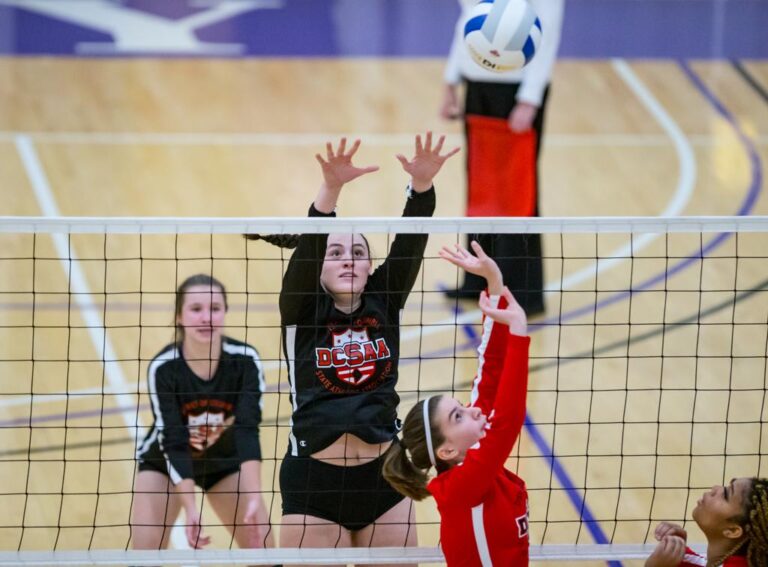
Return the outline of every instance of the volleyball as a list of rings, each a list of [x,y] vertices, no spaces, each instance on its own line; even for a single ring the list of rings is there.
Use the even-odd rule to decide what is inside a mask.
[[[540,44],[542,36],[542,28],[539,18],[526,0],[482,0],[473,7],[464,28],[464,39],[470,54],[477,64],[488,70],[500,73],[519,69],[529,63],[534,56]]]

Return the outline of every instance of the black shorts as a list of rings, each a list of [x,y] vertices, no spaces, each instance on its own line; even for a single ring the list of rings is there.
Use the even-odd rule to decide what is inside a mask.
[[[239,459],[217,459],[213,460],[195,459],[193,463],[193,477],[195,484],[203,490],[207,491],[229,475],[240,472]],[[139,460],[138,471],[154,471],[169,476],[167,461],[155,443]]]
[[[298,457],[286,455],[280,469],[280,486],[282,498],[282,515],[296,514],[313,516],[333,522],[351,531],[359,530],[373,523],[385,513],[403,500],[404,496],[397,492],[383,477],[381,472],[384,455],[366,464],[351,466],[337,466],[309,457]]]

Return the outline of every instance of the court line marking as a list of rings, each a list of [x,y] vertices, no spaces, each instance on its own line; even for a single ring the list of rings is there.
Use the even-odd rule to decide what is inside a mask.
[[[352,138],[360,138],[366,146],[412,145],[415,133],[383,134],[356,132],[283,133],[275,132],[254,133],[236,132],[226,134],[209,132],[192,133],[88,132],[63,131],[57,132],[0,131],[0,141],[13,141],[19,136],[25,136],[39,143],[83,145],[156,145],[201,146],[219,145],[226,146],[323,146],[327,140],[345,136]],[[603,146],[641,147],[665,147],[671,145],[669,133],[661,134],[548,134],[546,147],[580,147]],[[689,135],[690,144],[707,147],[733,143],[717,135]],[[446,139],[449,143],[464,145],[463,135],[447,134]],[[768,144],[768,135],[757,135],[752,138],[758,144]],[[620,67],[627,64],[621,59]]]
[[[671,200],[658,216],[665,217],[678,216],[685,208],[693,195],[696,179],[696,162],[693,150],[685,135],[674,120],[633,71],[625,60],[613,58],[611,66],[660,125],[674,145],[680,168],[677,184]],[[545,285],[545,290],[550,291],[569,288],[592,277],[597,278],[597,274],[623,262],[635,252],[645,248],[658,238],[659,234],[644,234],[630,239],[627,244],[611,251],[606,259],[598,259],[596,265],[588,266],[572,274],[560,281],[554,281]]]
[[[97,311],[93,308],[90,289],[84,274],[77,263],[77,258],[65,234],[51,234],[54,244],[65,274],[70,280],[70,286],[81,312],[97,355],[101,353],[101,359],[104,363],[104,374],[113,390],[125,392],[128,388],[128,383],[102,321],[98,319]],[[46,175],[30,137],[22,135],[16,137],[15,144],[33,188],[37,200],[44,216],[61,216]],[[143,430],[138,409],[139,401],[131,395],[123,393],[111,393],[120,409],[119,413],[129,431],[133,428],[135,440],[139,438]],[[171,531],[170,541],[174,548],[189,549],[180,513]],[[131,421],[131,415],[135,416],[135,421]]]
[[[113,390],[124,392],[128,390],[129,384],[117,359],[116,353],[93,304],[89,287],[76,255],[65,234],[50,234],[66,278],[70,281],[70,289],[84,321],[95,350],[104,362],[104,374]],[[16,137],[14,142],[33,189],[37,201],[44,216],[61,216],[49,182],[31,139],[27,136],[21,135]],[[138,436],[138,423],[131,420],[129,412],[136,407],[133,396],[123,393],[114,394],[117,405],[126,410],[120,414],[129,430],[133,428]]]

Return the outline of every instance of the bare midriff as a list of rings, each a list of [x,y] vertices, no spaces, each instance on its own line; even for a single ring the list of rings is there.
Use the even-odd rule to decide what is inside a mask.
[[[381,443],[371,444],[366,442],[352,434],[346,433],[341,436],[329,446],[311,455],[314,458],[333,465],[342,466],[351,466],[362,465],[378,458],[386,452],[393,441]]]

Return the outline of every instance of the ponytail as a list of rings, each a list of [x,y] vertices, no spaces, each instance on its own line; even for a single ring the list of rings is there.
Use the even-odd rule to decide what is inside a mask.
[[[444,438],[439,428],[435,426],[433,417],[441,396],[434,396],[415,404],[408,413],[405,419],[402,432],[402,441],[398,444],[393,444],[386,455],[382,471],[383,476],[396,491],[417,501],[422,500],[430,495],[427,486],[430,479],[429,470],[432,466],[429,456],[425,432],[424,403],[428,402],[429,427],[434,448],[440,447],[444,443]],[[436,457],[436,467],[439,473],[447,469],[451,466]]]
[[[429,480],[427,470],[417,468],[408,457],[406,448],[402,444],[394,443],[387,452],[383,465],[382,474],[392,487],[400,493],[414,500],[419,501],[427,498],[430,494],[426,487]]]
[[[299,236],[298,234],[245,234],[244,237],[248,240],[262,240],[270,244],[283,248],[293,249],[298,246]]]

